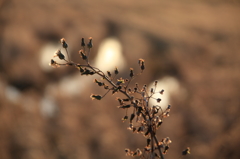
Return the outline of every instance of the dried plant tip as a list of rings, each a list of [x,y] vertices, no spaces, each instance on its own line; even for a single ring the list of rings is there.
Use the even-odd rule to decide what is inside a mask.
[[[133,118],[134,120],[135,114],[133,114],[135,113],[131,114],[130,121],[131,124],[132,122]]]
[[[140,126],[137,131],[137,133],[142,133],[144,128],[143,126]]]
[[[163,122],[161,121],[163,120],[160,120],[157,125],[157,127],[160,127]]]
[[[85,71],[81,66],[78,66],[79,71],[82,73]]]
[[[105,84],[102,82],[100,82],[96,79],[93,81],[99,85],[97,86],[103,86]]]
[[[79,50],[79,54],[80,54],[82,59],[85,60],[87,60],[87,56],[84,54],[83,50]]]
[[[126,148],[125,151],[126,153],[130,152],[130,149]]]
[[[128,88],[128,92],[131,93],[132,93],[132,92],[131,88]]]
[[[140,67],[143,61],[144,63],[144,60],[143,59],[139,59],[138,63],[139,65]]]
[[[164,92],[164,90],[163,89],[159,92],[162,96]]]
[[[125,150],[126,156],[131,156],[131,152],[130,149],[126,148]]]
[[[160,157],[157,153],[153,153],[156,155],[154,156],[160,159]]]
[[[154,86],[156,87],[158,82],[156,79],[154,82]]]
[[[138,148],[133,154],[132,156],[134,157],[135,156],[141,156],[142,155],[142,151]]]
[[[117,67],[116,67],[114,72],[116,76],[119,72]]]
[[[122,119],[123,123],[124,122],[128,119],[128,116],[124,116]]]
[[[131,105],[125,105],[123,106],[118,106],[118,108],[127,109],[125,108],[130,108]]]
[[[183,152],[182,150],[182,155],[186,155],[190,154],[190,147],[187,147]]]
[[[152,95],[154,93],[154,89],[152,87],[150,92],[151,92]]]
[[[84,47],[85,45],[84,38],[82,38],[81,41],[81,46]]]
[[[96,73],[86,68],[85,67],[83,72],[81,72],[81,75],[94,75]]]
[[[133,68],[130,68],[130,76],[132,79],[133,75],[134,77]]]
[[[165,146],[163,153],[164,154],[166,154],[169,148],[170,148],[167,144],[167,146]]]
[[[165,118],[170,116],[170,112],[169,111],[164,113],[163,114],[164,119]]]
[[[101,100],[102,98],[102,96],[100,95],[95,95],[93,94],[89,97],[91,97],[93,101],[93,99]]]
[[[132,132],[133,130],[133,134],[136,130],[136,127],[133,127]]]
[[[138,88],[135,87],[134,90],[134,92],[137,92]]]
[[[65,56],[60,52],[62,51],[58,50],[54,53],[54,57],[58,57],[59,59],[64,60],[65,58]]]
[[[121,98],[117,98],[118,101],[120,105],[123,105],[124,104],[122,99]]]
[[[92,41],[92,37],[89,38],[89,43],[87,45],[89,49],[93,47]]]
[[[141,107],[137,107],[137,113],[136,111],[137,116],[140,116],[143,110],[143,108]],[[137,101],[139,100],[136,100],[137,105],[139,103]]]
[[[103,82],[104,86],[104,89],[109,89],[109,86],[104,83]]]
[[[107,71],[108,76],[111,77],[111,72],[109,71]]]
[[[148,137],[150,133],[149,129],[145,132],[144,136],[147,137]]]
[[[63,38],[59,41],[61,41],[62,47],[66,49],[67,47],[68,49],[68,44],[67,44],[65,39]]]
[[[130,123],[128,128],[126,129],[131,130],[133,129],[133,125],[134,124]]]
[[[157,98],[157,102],[160,103],[161,99],[159,98]]]
[[[171,105],[168,105],[167,109],[170,109],[171,107]]]
[[[149,146],[151,141],[151,139],[147,139],[147,146]]]
[[[150,152],[151,148],[150,146],[146,146],[144,149],[145,152]]]
[[[124,83],[124,79],[120,78],[119,80],[118,78],[116,85],[119,85]]]
[[[143,59],[139,59],[138,63],[142,71],[145,69],[144,59],[143,61]]]
[[[166,145],[168,145],[172,142],[169,137],[165,137],[167,138],[164,138],[162,142]]]
[[[141,67],[142,72],[145,68],[144,62],[142,62]]]
[[[51,63],[50,61],[49,65],[55,68],[58,67],[60,67],[58,63],[52,59],[51,58]]]

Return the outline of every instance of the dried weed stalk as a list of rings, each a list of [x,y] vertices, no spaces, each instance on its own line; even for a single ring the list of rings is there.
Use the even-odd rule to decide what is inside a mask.
[[[169,117],[171,107],[170,105],[164,110],[158,105],[149,105],[149,100],[155,100],[159,103],[161,102],[161,98],[154,98],[153,95],[158,93],[163,95],[164,90],[156,91],[158,82],[155,80],[153,88],[148,89],[146,85],[140,86],[136,83],[134,88],[130,88],[129,85],[134,77],[135,75],[134,70],[130,67],[129,75],[129,79],[125,79],[121,78],[117,79],[116,78],[119,73],[117,66],[112,74],[109,70],[105,73],[99,69],[91,65],[89,61],[90,52],[93,45],[91,36],[86,46],[85,42],[83,37],[81,43],[81,50],[79,50],[80,56],[85,63],[86,64],[81,64],[73,62],[70,58],[68,51],[68,45],[63,37],[60,41],[67,54],[67,60],[61,50],[57,50],[54,55],[54,57],[57,57],[65,63],[59,63],[51,59],[50,65],[53,67],[68,66],[74,66],[80,71],[81,75],[93,75],[95,74],[101,77],[99,80],[95,78],[94,82],[99,86],[106,90],[106,92],[104,95],[100,95],[92,94],[90,97],[93,99],[100,100],[106,96],[107,94],[111,92],[111,94],[119,93],[123,94],[126,98],[116,98],[119,103],[118,109],[126,109],[126,115],[122,119],[123,123],[128,120],[129,124],[128,129],[134,133],[142,134],[145,139],[146,137],[146,145],[143,149],[138,148],[134,152],[127,148],[125,150],[126,156],[138,156],[144,159],[152,159],[157,158],[164,159],[164,155],[168,152],[170,143],[172,142],[168,136],[160,140],[158,138],[156,135],[157,131],[161,126],[163,122],[164,118]],[[139,59],[138,62],[140,70],[142,74],[145,68],[145,63],[143,59]],[[190,148],[183,151],[181,157],[190,154]],[[132,112],[129,115],[128,112]]]

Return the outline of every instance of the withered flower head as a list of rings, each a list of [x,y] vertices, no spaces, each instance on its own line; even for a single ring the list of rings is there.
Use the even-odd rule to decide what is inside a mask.
[[[54,57],[58,57],[59,59],[64,60],[65,58],[65,57],[60,50],[58,50],[54,53]]]
[[[164,138],[162,142],[166,145],[168,145],[172,142],[169,137],[165,137],[167,138]]]
[[[119,72],[117,67],[116,67],[114,72],[116,76]]]
[[[128,118],[127,114],[126,117],[125,115],[122,119],[122,122],[125,122]]]
[[[139,59],[138,63],[142,71],[145,69],[144,59],[143,61],[143,59]]]
[[[82,38],[81,42],[81,46],[84,47],[85,45],[84,38]]]
[[[65,39],[63,37],[60,41],[62,45],[62,47],[66,49],[67,47],[68,49],[68,44],[67,44]]]
[[[91,97],[93,101],[93,99],[101,100],[102,98],[102,96],[100,95],[95,95],[93,94],[89,97]]]
[[[89,43],[87,44],[88,48],[92,48],[93,46],[92,41],[92,37],[89,38]]]
[[[133,68],[130,68],[130,76],[132,79],[133,75],[134,77]]]
[[[182,150],[182,155],[185,155],[190,154],[190,147],[187,147],[183,152]]]
[[[159,93],[162,95],[164,92],[163,88]]]
[[[60,66],[57,62],[52,59],[51,58],[51,62],[48,64],[54,68],[60,67]]]
[[[111,72],[109,71],[107,71],[108,76],[111,77]]]
[[[87,59],[87,57],[85,53],[84,53],[82,49],[80,51],[79,49],[79,54],[80,54],[82,59],[85,60]]]
[[[161,99],[159,98],[157,98],[157,102],[160,103]]]

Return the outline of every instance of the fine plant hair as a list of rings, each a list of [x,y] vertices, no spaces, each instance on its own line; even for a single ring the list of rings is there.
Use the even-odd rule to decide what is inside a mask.
[[[161,98],[154,98],[153,94],[164,94],[164,90],[156,90],[158,82],[159,81],[155,81],[153,87],[149,89],[146,85],[140,86],[137,82],[133,88],[130,88],[130,83],[132,82],[133,78],[143,73],[145,69],[145,63],[143,59],[138,59],[139,69],[139,73],[135,74],[134,70],[130,67],[129,74],[129,79],[118,78],[119,71],[117,66],[112,74],[110,71],[104,72],[97,68],[91,65],[89,61],[90,53],[93,46],[92,39],[90,36],[89,41],[86,45],[83,37],[81,43],[81,48],[78,53],[85,64],[80,64],[73,61],[70,58],[68,50],[68,45],[65,39],[63,37],[60,41],[62,45],[62,47],[66,51],[67,59],[60,49],[55,52],[54,57],[58,57],[63,62],[61,63],[54,61],[56,60],[51,59],[50,65],[55,68],[62,66],[72,66],[79,70],[80,74],[84,76],[96,75],[100,78],[93,81],[100,87],[106,90],[105,95],[91,94],[90,98],[97,100],[102,100],[108,93],[115,94],[119,93],[123,94],[124,98],[117,98],[118,104],[117,108],[126,110],[126,115],[122,119],[123,122],[128,122],[129,124],[127,128],[133,133],[142,134],[146,141],[146,146],[142,148],[138,148],[133,151],[127,148],[125,150],[126,156],[131,156],[133,157],[138,156],[143,159],[152,159],[157,158],[164,159],[165,155],[168,151],[170,147],[171,141],[169,137],[159,139],[156,135],[158,129],[160,129],[165,117],[166,118],[169,117],[171,106],[169,105],[164,109],[160,106]],[[190,154],[190,149],[189,147],[184,150],[179,158],[188,154]],[[149,105],[150,100],[155,100],[160,104],[155,105]]]

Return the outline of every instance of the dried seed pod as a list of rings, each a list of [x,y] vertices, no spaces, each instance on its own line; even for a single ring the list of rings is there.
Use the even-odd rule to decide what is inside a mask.
[[[52,59],[51,59],[50,63],[48,64],[54,68],[60,67],[58,63]]]
[[[58,50],[54,53],[54,57],[58,57],[59,59],[64,60],[65,58],[65,57],[60,50]]]
[[[144,60],[141,65],[141,70],[143,71],[145,69]]]
[[[133,75],[134,77],[133,68],[130,68],[130,76],[132,79]]]
[[[124,103],[122,99],[118,98],[116,99],[119,101],[120,105],[123,105]]]
[[[164,90],[163,89],[159,92],[162,96],[164,92]]]
[[[66,49],[67,47],[68,49],[68,44],[67,44],[65,39],[63,37],[60,41],[62,45],[62,47]]]
[[[85,45],[84,38],[82,38],[81,42],[81,46],[84,47]]]
[[[116,76],[119,72],[117,67],[116,67],[114,72]]]
[[[89,49],[93,47],[92,41],[92,37],[89,38],[89,43],[87,45]]]
[[[99,85],[97,86],[103,86],[105,84],[102,82],[100,82],[96,79],[93,81]]]
[[[182,150],[182,155],[185,155],[190,154],[190,147],[187,147],[183,152]]]
[[[166,154],[169,148],[170,148],[167,144],[164,149],[163,154]]]
[[[133,114],[135,113],[131,114],[130,121],[131,124],[132,122],[133,118],[134,120],[135,114]]]
[[[156,87],[158,82],[156,79],[154,82],[154,86]]]
[[[128,118],[127,114],[126,116],[123,117],[122,120],[124,123]]]
[[[126,148],[125,150],[126,156],[131,156],[131,152],[130,149]]]
[[[104,89],[109,89],[109,86],[104,83],[103,82],[104,86]]]
[[[85,60],[87,60],[87,56],[86,55],[83,51],[82,48],[80,51],[79,49],[79,54],[80,54],[82,59]]]
[[[111,75],[110,71],[107,71],[108,76],[111,77]]]
[[[142,71],[142,73],[145,68],[144,60],[143,59],[139,59],[139,61],[138,62],[140,67]]]
[[[151,139],[147,139],[147,146],[149,146],[151,141]]]
[[[80,66],[78,66],[80,72],[83,73],[85,70]]]
[[[118,78],[116,85],[119,85],[124,83],[124,79],[120,78],[119,80]]]
[[[101,100],[102,98],[102,96],[100,95],[96,95],[92,94],[90,97],[93,99]]]
[[[171,105],[168,105],[167,110],[169,109],[170,111]]]
[[[167,138],[164,138],[162,142],[166,145],[168,145],[172,142],[169,137],[165,137]]]

